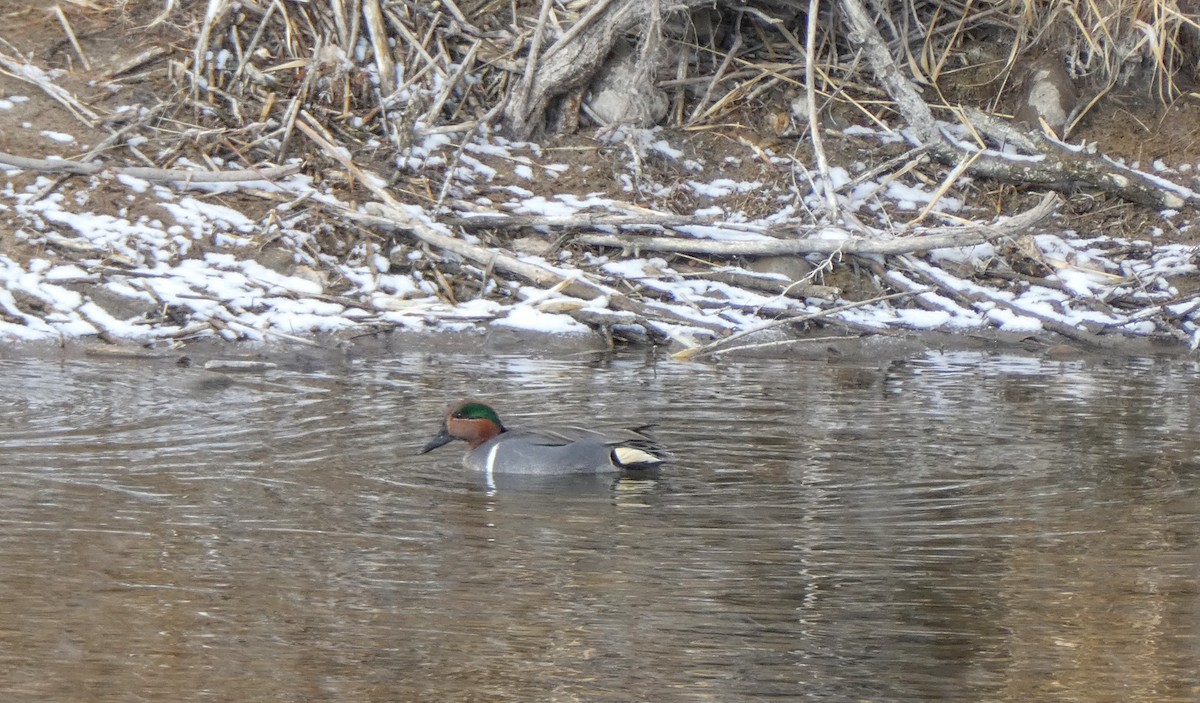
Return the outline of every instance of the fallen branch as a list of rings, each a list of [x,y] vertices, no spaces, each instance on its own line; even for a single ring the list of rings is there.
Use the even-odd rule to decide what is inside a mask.
[[[519,229],[540,227],[570,229],[585,229],[603,227],[650,227],[711,226],[755,232],[761,232],[762,228],[730,224],[715,218],[706,218],[684,215],[652,213],[638,214],[590,213],[565,216],[524,215],[509,215],[501,213],[439,217],[439,221],[449,226],[471,229]]]
[[[810,228],[809,232],[835,235],[829,238],[730,240],[687,239],[672,237],[643,237],[635,235],[579,235],[575,240],[587,245],[617,247],[625,249],[727,257],[817,254],[895,255],[949,248],[970,247],[1004,237],[1023,233],[1053,213],[1062,200],[1055,194],[1048,192],[1035,207],[1017,215],[985,225],[945,228],[939,233],[891,239],[881,239],[857,237],[840,228],[821,226]]]
[[[720,348],[708,353],[712,356],[749,351],[760,351],[765,349],[798,344],[816,344],[843,341],[857,340],[861,339],[863,335],[838,335],[836,336],[812,337],[799,337],[790,339],[774,340]],[[874,334],[884,334],[882,330]]]
[[[102,172],[132,177],[154,182],[220,183],[271,180],[298,172],[302,166],[298,163],[281,166],[214,172],[179,169],[162,169],[143,167],[122,167],[54,159],[37,159],[0,152],[0,164],[11,166],[18,169],[44,173],[63,173],[77,175],[94,175]]]
[[[836,299],[842,292],[839,288],[811,283],[806,280],[792,281],[780,275],[761,274],[733,268],[719,268],[714,270],[700,271],[687,271],[681,272],[687,277],[713,281],[737,287],[801,300],[807,298]]]
[[[994,150],[982,151],[971,145],[948,141],[962,151],[981,156],[970,170],[975,175],[1056,188],[1064,188],[1082,184],[1127,200],[1159,209],[1177,209],[1183,207],[1186,201],[1200,201],[1200,194],[1162,178],[1116,163],[1102,154],[1089,153],[1087,149],[1035,134],[1035,139],[1022,142],[1033,146],[1029,150],[1035,157],[1008,154]],[[976,110],[965,109],[964,113],[978,129],[999,143],[1014,143],[1013,133],[1021,131],[999,119]]]

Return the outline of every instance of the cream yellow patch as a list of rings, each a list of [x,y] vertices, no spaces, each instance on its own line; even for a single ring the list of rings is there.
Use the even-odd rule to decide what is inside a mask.
[[[616,447],[613,452],[614,457],[619,465],[627,466],[633,464],[653,464],[662,463],[662,459],[655,455],[640,449],[633,447]]]

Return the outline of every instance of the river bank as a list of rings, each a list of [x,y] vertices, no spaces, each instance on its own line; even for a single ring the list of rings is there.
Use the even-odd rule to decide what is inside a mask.
[[[230,134],[178,121],[181,105],[151,98],[170,91],[171,55],[195,40],[178,24],[152,22],[153,3],[134,3],[127,10],[71,15],[84,31],[80,57],[110,51],[102,66],[80,67],[52,14],[0,2],[0,14],[24,29],[0,81],[0,151],[23,157],[0,167],[0,338],[16,343],[180,349],[207,342],[318,346],[467,343],[486,348],[585,350],[644,344],[693,358],[719,354],[810,354],[920,345],[1126,353],[1188,352],[1200,344],[1194,208],[1156,210],[1079,193],[1063,199],[941,172],[887,124],[830,126],[824,148],[837,165],[818,175],[804,135],[736,124],[703,129],[619,128],[521,142],[479,123],[413,124],[399,148],[381,141],[346,144],[301,113],[290,156],[273,165],[244,161],[215,145]],[[1118,120],[1085,123],[1080,139],[1107,135],[1106,144],[1128,149],[1122,166],[1194,195],[1200,158],[1185,140],[1194,108],[1184,103],[1161,111],[1155,140],[1112,137]],[[344,58],[347,70],[378,81],[373,64]],[[54,171],[63,159],[95,168],[71,176]],[[268,112],[246,129],[271,130],[280,116]],[[818,216],[832,196],[843,224]],[[145,45],[158,52],[132,71],[116,71],[141,57]],[[111,41],[114,28],[141,39],[126,45]],[[168,168],[124,166],[131,155]],[[213,71],[226,70],[229,57],[208,56]]]

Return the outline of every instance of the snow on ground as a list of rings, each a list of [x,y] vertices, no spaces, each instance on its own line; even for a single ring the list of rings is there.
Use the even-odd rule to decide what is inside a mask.
[[[435,279],[419,264],[425,255],[416,247],[384,251],[373,243],[358,243],[350,252],[328,253],[318,240],[320,225],[295,204],[310,200],[352,208],[300,174],[274,183],[156,185],[131,177],[55,180],[6,168],[0,171],[0,227],[27,256],[0,255],[0,339],[55,341],[96,335],[142,343],[208,336],[265,341],[322,333],[396,329],[479,329],[491,325],[562,335],[588,334],[589,329],[564,311],[579,310],[580,300],[507,282],[507,303],[485,298],[447,304]],[[1196,251],[1190,246],[1039,232],[1032,242],[1054,271],[1045,285],[1029,284],[999,291],[968,280],[970,272],[984,267],[997,253],[991,245],[936,252],[926,260],[915,256],[909,273],[889,272],[889,284],[915,294],[909,302],[883,301],[839,311],[832,317],[864,328],[958,331],[989,328],[1035,333],[1051,323],[1091,329],[1116,328],[1143,334],[1154,332],[1154,315],[1186,318],[1198,312],[1195,300],[1180,300],[1171,278],[1196,275]],[[559,179],[591,167],[563,164],[537,146],[482,135],[460,150],[461,135],[432,134],[396,159],[399,170],[449,164],[455,171],[450,195],[498,214],[564,217],[583,214],[636,214],[637,192],[687,190],[698,218],[717,216],[729,224],[680,226],[678,233],[701,239],[749,242],[769,239],[760,232],[825,206],[816,194],[797,196],[794,184],[816,178],[816,170],[770,154],[771,167],[796,170],[783,186],[722,176],[729,157],[692,157],[664,131],[638,130],[609,138],[629,147],[624,172],[615,175],[630,199],[622,202],[595,192],[545,192]],[[660,256],[608,249],[574,260],[566,254],[526,260],[606,285],[619,277],[642,285],[676,321],[664,324],[689,337],[750,329],[768,319],[811,315],[832,307],[831,301],[759,293],[680,270]],[[941,212],[972,216],[961,199],[936,196],[937,185],[885,175],[861,182],[841,168],[831,174],[842,207],[851,212],[912,211],[934,206]],[[274,194],[278,204],[255,218],[212,197],[241,187]],[[640,171],[650,158],[676,164],[675,183],[657,182]],[[43,130],[49,149],[71,147],[74,136]],[[752,217],[739,204],[772,202],[770,213]],[[1138,314],[1122,313],[1107,302],[1119,298],[1142,306]],[[24,96],[0,96],[0,110],[11,110],[25,102]],[[1183,327],[1193,348],[1200,342],[1200,327],[1188,320]],[[286,254],[264,264],[261,254],[268,243]],[[856,134],[886,142],[897,137],[856,128]],[[109,201],[88,196],[105,188],[124,195]],[[1140,249],[1139,257],[1116,259],[1111,252]],[[937,292],[913,277],[939,283]],[[540,193],[515,185],[537,183]]]

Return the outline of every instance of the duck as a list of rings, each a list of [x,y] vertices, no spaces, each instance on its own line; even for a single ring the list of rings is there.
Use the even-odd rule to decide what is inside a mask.
[[[608,431],[572,426],[506,427],[491,404],[475,399],[464,399],[451,406],[444,419],[440,431],[423,446],[419,453],[424,454],[455,440],[467,441],[468,447],[463,463],[466,468],[489,474],[560,475],[605,473],[654,469],[667,461],[668,456],[664,448],[647,433],[651,425]]]

